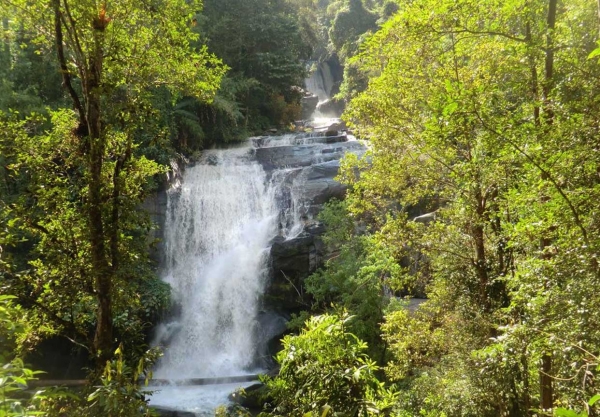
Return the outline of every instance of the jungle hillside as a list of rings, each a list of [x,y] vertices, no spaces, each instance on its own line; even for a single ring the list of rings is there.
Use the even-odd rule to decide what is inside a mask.
[[[180,181],[186,169],[202,162],[210,150],[243,147],[250,139],[302,134],[308,139],[348,137],[364,146],[365,154],[346,153],[335,178],[344,188],[343,198],[329,199],[311,220],[320,228],[319,246],[326,255],[308,276],[293,282],[282,272],[285,285],[297,299],[270,357],[272,369],[260,374],[255,390],[237,391],[215,415],[279,417],[385,416],[406,417],[600,417],[600,411],[600,267],[600,1],[569,0],[0,0],[0,417],[33,416],[130,417],[159,415],[151,405],[153,386],[146,387],[163,352],[154,342],[156,326],[177,309],[176,296],[161,274],[161,240],[156,219],[147,209],[148,201]],[[328,106],[341,114],[342,121],[320,136],[306,126],[307,79],[326,65],[334,74]],[[80,384],[62,387],[66,375]]]

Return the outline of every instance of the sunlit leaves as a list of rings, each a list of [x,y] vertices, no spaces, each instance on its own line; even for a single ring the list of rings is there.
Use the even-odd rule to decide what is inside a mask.
[[[323,413],[327,415],[350,415],[363,417],[377,415],[390,409],[397,395],[383,387],[374,374],[378,368],[365,353],[367,345],[347,330],[348,322],[352,319],[346,315],[323,315],[311,318],[298,336],[286,336],[283,340],[284,348],[276,357],[282,369],[277,377],[266,381],[274,400],[272,416],[303,415],[319,416]]]
[[[561,2],[555,30],[550,35],[546,27],[547,1],[439,1],[419,0],[401,4],[399,12],[365,43],[363,51],[352,61],[372,77],[367,91],[352,101],[346,117],[358,134],[370,140],[370,150],[362,165],[360,179],[352,175],[356,161],[347,161],[341,176],[351,186],[347,208],[354,218],[367,222],[383,245],[413,247],[414,269],[428,277],[429,308],[413,317],[400,313],[389,314],[385,335],[395,355],[388,369],[394,378],[409,378],[423,371],[413,382],[412,400],[420,402],[423,412],[456,415],[477,411],[476,415],[504,415],[508,406],[527,414],[538,398],[537,360],[550,351],[554,355],[554,374],[562,379],[555,383],[555,396],[565,403],[574,403],[590,396],[591,387],[577,384],[594,374],[590,354],[599,344],[595,311],[599,244],[597,209],[590,203],[598,200],[598,83],[600,68],[587,58],[594,45],[589,33],[597,33],[597,10],[592,2]],[[436,215],[426,225],[394,220],[434,210]],[[547,72],[548,35],[556,46],[552,75]],[[460,400],[438,393],[455,391]],[[479,377],[473,366],[480,366],[486,372]],[[463,392],[459,388],[458,374],[464,378]],[[446,351],[437,349],[437,339]],[[464,340],[457,336],[458,325]],[[441,311],[440,316],[425,312]]]

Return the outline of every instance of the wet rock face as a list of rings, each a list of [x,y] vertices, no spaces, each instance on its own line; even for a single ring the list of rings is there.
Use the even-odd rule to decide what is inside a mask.
[[[287,324],[290,317],[279,313],[275,311],[270,310],[260,312],[257,318],[257,338],[258,344],[257,351],[265,354],[257,358],[256,367],[262,369],[271,369],[275,367],[276,363],[274,357],[281,348],[281,337],[288,331]]]
[[[329,137],[322,139],[325,141],[330,139],[331,143],[319,143],[299,145],[289,145],[273,147],[257,148],[255,151],[257,161],[263,166],[266,171],[271,171],[276,169],[306,167],[326,162],[340,160],[347,152],[360,152],[364,149],[363,145],[356,141],[348,142],[335,142],[335,137]]]
[[[306,169],[306,183],[304,192],[306,200],[310,201],[312,206],[315,207],[313,215],[316,215],[324,203],[333,198],[343,199],[346,191],[346,187],[334,179],[337,175],[339,171],[340,163],[339,159],[328,162],[311,166]]]
[[[147,239],[150,252],[150,258],[157,264],[161,262],[164,251],[162,244],[164,225],[165,225],[167,208],[167,196],[166,189],[161,189],[161,190],[149,196],[143,203],[141,207],[144,210],[149,214],[150,218],[157,226],[157,228],[151,230]],[[153,242],[160,242],[157,244],[153,244]]]
[[[322,224],[316,222],[309,226],[299,235],[289,240],[279,236],[274,240],[271,250],[271,282],[265,294],[268,303],[279,311],[290,312],[296,312],[310,307],[310,300],[304,292],[304,280],[321,266],[326,255],[325,247],[321,237],[325,230]]]
[[[321,266],[327,254],[322,239],[325,229],[317,218],[325,203],[334,198],[343,199],[347,188],[334,179],[339,171],[341,157],[348,153],[364,154],[365,146],[337,131],[322,133],[318,136],[306,136],[288,137],[283,140],[268,137],[253,139],[255,158],[271,176],[286,175],[282,189],[279,194],[282,217],[295,210],[294,221],[302,223],[295,233],[289,233],[290,225],[287,219],[279,223],[283,225],[279,235],[273,240],[270,254],[271,262],[271,279],[265,294],[265,300],[269,306],[285,314],[305,309],[310,306],[310,301],[303,291],[304,280]]]
[[[158,407],[153,407],[154,411],[156,411],[157,412],[159,417],[194,417],[197,415],[196,414],[192,412],[182,411],[166,408]]]
[[[301,113],[303,121],[309,119],[316,109],[319,102],[319,97],[315,95],[311,95],[310,93],[304,96],[301,100],[302,113]]]

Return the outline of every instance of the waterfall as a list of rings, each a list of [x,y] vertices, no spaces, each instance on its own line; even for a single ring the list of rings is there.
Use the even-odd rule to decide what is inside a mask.
[[[334,84],[334,80],[330,66],[327,62],[321,62],[317,64],[317,68],[311,73],[309,77],[305,79],[305,84],[307,91],[318,97],[320,102],[324,101],[331,98],[331,95]]]
[[[201,164],[186,169],[180,188],[170,191],[165,232],[166,262],[164,280],[170,284],[180,313],[175,322],[163,324],[159,327],[157,340],[169,343],[155,373],[155,377],[171,379],[229,376],[249,373],[255,364],[256,354],[255,325],[260,299],[266,282],[270,240],[278,233],[278,210],[272,185],[261,166],[249,158],[249,147],[208,152]]]
[[[240,385],[180,386],[180,380],[250,375],[264,371],[268,342],[285,332],[285,318],[261,304],[268,278],[284,280],[280,275],[286,270],[294,277],[294,268],[315,265],[317,239],[314,217],[323,201],[342,195],[345,188],[334,180],[339,165],[338,160],[347,152],[362,154],[364,147],[345,135],[333,136],[315,133],[250,138],[244,145],[230,149],[205,151],[201,160],[181,173],[169,193],[163,237],[164,246],[163,279],[172,286],[173,317],[156,328],[155,344],[164,348],[164,354],[154,372],[154,378],[172,381],[171,385],[158,387],[150,399],[151,405],[169,410],[181,410],[199,416],[213,416],[216,406],[228,403],[228,395]],[[269,259],[273,245],[279,255]]]
[[[329,99],[329,92],[325,86],[325,82],[321,68],[321,65],[311,73],[309,77],[305,79],[305,83],[307,91],[314,95],[318,97],[320,103],[328,99]]]
[[[320,62],[315,69],[305,81],[305,86],[307,91],[318,99],[317,107],[311,116],[311,120],[315,123],[314,127],[316,131],[326,128],[332,124],[341,122],[339,121],[340,112],[334,109],[328,108],[327,104],[331,105],[331,97],[334,84],[334,79],[330,65],[326,62]]]

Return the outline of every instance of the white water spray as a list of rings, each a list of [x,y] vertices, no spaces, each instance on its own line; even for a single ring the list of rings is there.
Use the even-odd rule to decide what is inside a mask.
[[[206,162],[186,169],[181,187],[169,196],[168,216],[165,229],[166,257],[166,274],[164,278],[172,287],[174,299],[178,302],[181,312],[177,322],[161,326],[156,339],[168,340],[168,346],[155,374],[159,378],[174,379],[216,377],[239,375],[252,372],[256,357],[255,326],[259,300],[265,286],[270,239],[277,234],[278,211],[274,193],[261,166],[248,158],[249,147],[232,150],[209,152]]]

